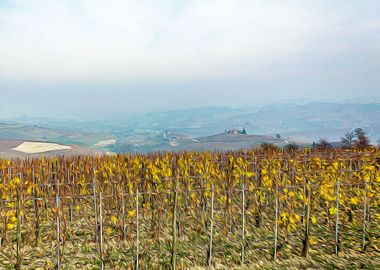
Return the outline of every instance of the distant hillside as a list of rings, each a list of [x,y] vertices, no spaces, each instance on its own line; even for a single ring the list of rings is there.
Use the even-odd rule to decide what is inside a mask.
[[[117,152],[144,152],[181,151],[187,150],[192,151],[194,150],[199,151],[207,150],[214,151],[222,151],[231,150],[248,149],[265,143],[269,143],[280,146],[283,146],[287,144],[286,140],[276,138],[276,137],[260,135],[253,135],[233,134],[223,133],[210,136],[196,138],[192,138],[185,136],[181,136],[178,134],[172,134],[170,132],[166,139],[160,134],[151,134],[146,136],[145,139],[136,140],[136,136],[132,141],[130,137],[119,140],[110,150]]]
[[[89,155],[104,154],[105,152],[99,149],[77,146],[79,145],[61,145],[68,148],[64,150],[57,150],[53,148],[45,151],[38,152],[32,153],[15,150],[26,141],[14,140],[8,140],[0,139],[0,158],[20,158],[18,157],[27,158],[36,157],[41,155],[46,156],[62,156],[62,155],[66,156]],[[28,144],[32,144],[35,142],[31,142]],[[37,145],[41,142],[36,142]],[[47,145],[52,144],[50,143],[46,143]]]
[[[218,133],[226,129],[241,129],[243,126],[249,134],[261,134],[274,135],[279,133],[284,137],[291,137],[300,140],[311,142],[317,140],[322,137],[332,140],[338,140],[347,130],[358,127],[362,127],[366,131],[373,142],[380,138],[380,104],[347,104],[325,103],[311,103],[306,105],[280,104],[258,108],[235,109],[225,108],[201,108],[161,113],[152,113],[139,116],[128,122],[128,126],[135,129],[168,130],[175,132],[191,133],[195,136],[206,136]]]
[[[93,132],[86,132],[74,131],[68,128],[66,129],[56,129],[49,127],[44,127],[36,125],[32,125],[13,123],[0,123],[0,139],[7,140],[30,141],[53,142],[65,144],[71,144],[83,146],[91,146],[95,144],[99,141],[111,137],[101,133]]]
[[[43,155],[47,156],[62,155],[84,155],[101,154],[105,153],[105,149],[107,140],[112,141],[115,137],[111,135],[97,132],[81,132],[72,130],[68,128],[67,130],[60,129],[56,129],[49,127],[41,127],[37,125],[33,125],[10,123],[0,123],[0,157],[5,157],[9,158],[18,157],[31,157]],[[40,143],[54,143],[66,146],[70,146],[71,149],[67,150],[57,150],[31,154],[13,150],[13,149],[26,141]]]
[[[277,104],[256,108],[233,109],[226,107],[215,107],[197,108],[174,111],[131,115],[127,114],[121,114],[109,118],[105,116],[96,120],[55,119],[47,118],[32,118],[26,117],[3,120],[4,124],[0,124],[0,139],[24,141],[40,141],[53,142],[65,145],[73,145],[88,148],[129,151],[136,152],[198,150],[221,150],[246,148],[266,142],[281,145],[286,142],[311,143],[322,138],[332,141],[338,142],[347,131],[357,127],[362,127],[374,144],[380,137],[380,104],[348,104],[326,103],[311,103],[306,105],[286,104]],[[238,136],[221,133],[225,130],[239,130],[244,128],[250,135]],[[278,133],[282,139],[276,139]],[[115,141],[115,145],[107,145]]]
[[[230,134],[223,133],[210,136],[198,138],[189,143],[180,146],[181,150],[186,150],[184,149],[193,150],[229,150],[248,149],[253,147],[258,146],[264,143],[270,143],[275,145],[282,146],[286,145],[285,141],[274,137],[269,136],[257,135]]]

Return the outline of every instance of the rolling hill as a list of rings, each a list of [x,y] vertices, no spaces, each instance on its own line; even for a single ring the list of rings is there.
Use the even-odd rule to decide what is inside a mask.
[[[270,143],[279,146],[283,146],[287,144],[287,140],[279,139],[273,136],[257,135],[236,134],[222,133],[209,136],[193,138],[186,136],[182,136],[179,134],[168,132],[167,138],[162,135],[164,134],[152,134],[144,139],[131,141],[125,138],[117,142],[111,149],[116,152],[139,152],[143,153],[150,152],[156,152],[171,151],[178,152],[187,150],[190,151],[223,151],[230,150],[249,149],[253,147],[258,146],[264,143]]]
[[[205,150],[231,150],[250,147],[264,143],[271,143],[281,146],[287,142],[308,143],[324,138],[330,141],[338,141],[347,131],[357,127],[362,127],[375,145],[380,136],[380,103],[364,104],[311,103],[302,105],[290,104],[276,104],[262,107],[237,109],[224,107],[214,107],[196,108],[173,111],[130,115],[124,114],[109,116],[105,115],[92,119],[79,120],[71,119],[33,118],[25,117],[4,120],[0,124],[0,139],[5,148],[15,142],[31,141],[40,142],[48,142],[71,146],[80,153],[99,151],[143,152],[162,151]],[[249,135],[225,134],[223,130],[238,130],[245,128]],[[281,139],[276,138],[276,134],[280,134]]]

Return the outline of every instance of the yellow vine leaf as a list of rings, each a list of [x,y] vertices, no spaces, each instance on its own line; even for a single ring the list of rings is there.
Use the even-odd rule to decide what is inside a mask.
[[[311,218],[311,222],[314,226],[317,222],[317,219],[313,216]]]
[[[111,227],[107,227],[105,230],[106,235],[110,235],[112,232],[112,228]]]
[[[353,205],[358,205],[359,199],[356,197],[350,199],[350,203]]]
[[[329,210],[329,212],[331,215],[335,215],[337,212],[337,208],[333,207],[332,206]]]
[[[135,210],[132,210],[128,211],[128,215],[131,219],[132,218],[135,216],[136,212]]]
[[[117,223],[118,218],[117,217],[113,215],[111,218],[111,222],[116,225]]]

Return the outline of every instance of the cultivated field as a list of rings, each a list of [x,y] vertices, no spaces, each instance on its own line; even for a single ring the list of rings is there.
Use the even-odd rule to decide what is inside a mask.
[[[56,151],[73,149],[69,146],[65,146],[53,143],[37,142],[24,142],[11,150],[13,150],[28,154],[32,154],[43,153],[51,151]]]
[[[0,268],[12,269],[181,269],[214,267],[218,269],[307,268],[345,269],[350,268],[379,268],[380,222],[379,204],[380,178],[380,148],[370,148],[365,150],[304,150],[286,151],[277,149],[224,152],[191,152],[142,155],[92,156],[0,160],[0,187],[1,197],[0,220]]]
[[[50,142],[30,141],[6,140],[0,139],[0,158],[35,158],[41,156],[49,157],[62,156],[62,155],[67,156],[90,155],[102,154],[106,153],[100,148],[93,148],[75,145],[64,145]]]

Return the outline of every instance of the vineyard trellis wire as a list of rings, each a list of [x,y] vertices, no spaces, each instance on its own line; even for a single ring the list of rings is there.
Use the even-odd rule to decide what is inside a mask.
[[[44,252],[58,268],[69,264],[68,242],[79,243],[73,231],[79,221],[82,226],[81,231],[84,235],[92,230],[92,245],[89,255],[98,250],[98,255],[92,257],[92,263],[100,265],[103,270],[107,264],[114,266],[114,261],[139,268],[139,262],[143,260],[142,266],[152,264],[175,267],[184,263],[191,264],[195,254],[207,254],[204,260],[195,262],[201,265],[210,265],[222,262],[227,264],[250,263],[254,257],[263,255],[257,247],[262,237],[268,252],[274,259],[286,257],[284,249],[293,250],[290,239],[302,239],[301,255],[308,256],[310,242],[324,240],[320,234],[334,238],[332,246],[336,253],[342,249],[344,232],[347,236],[356,230],[360,230],[359,246],[363,253],[368,247],[377,249],[379,197],[379,154],[363,154],[354,159],[309,157],[276,159],[269,155],[252,161],[242,158],[237,151],[223,161],[213,162],[213,154],[202,153],[193,158],[189,152],[181,155],[133,156],[123,156],[99,158],[33,160],[23,162],[23,166],[10,168],[11,162],[3,163],[1,194],[2,213],[0,222],[2,251],[9,258],[15,258],[15,267],[19,267],[34,250],[24,249],[26,239],[39,238],[55,239],[55,254]],[[147,243],[155,247],[166,245],[156,261],[149,261]],[[14,236],[18,239],[16,253],[12,249],[13,245],[9,238]],[[185,240],[194,239],[193,251],[187,249]],[[225,246],[216,245],[212,238],[224,239]],[[355,241],[347,241],[347,248],[354,248]],[[158,178],[152,171],[159,167]],[[118,246],[114,239],[121,240],[122,245]],[[220,256],[226,250],[232,254]],[[55,221],[50,217],[50,213],[54,214]],[[178,244],[183,246],[177,253]],[[160,235],[167,241],[162,243]],[[362,210],[362,218],[357,214]],[[196,232],[196,240],[191,230]],[[79,246],[87,246],[82,242]]]
[[[99,201],[100,216],[98,221],[100,225],[99,233],[100,253],[101,255],[103,253],[102,249],[103,243],[102,236],[103,232],[102,225],[102,198],[111,198],[115,196],[115,194],[103,195],[102,193],[94,195],[78,196],[75,197],[71,196],[61,197],[57,194],[56,199],[57,208],[59,209],[59,205],[61,200],[72,199],[76,200],[79,199],[98,199]],[[138,224],[139,203],[138,202],[139,195],[147,195],[170,194],[175,192],[171,190],[162,191],[158,193],[150,192],[143,192],[139,193],[137,189],[136,193],[130,194],[131,193],[123,194],[119,195],[123,197],[127,196],[136,198],[136,224]],[[58,214],[56,223],[57,227],[57,266],[59,270],[60,266],[60,249],[59,247],[60,241],[58,238],[60,225],[59,216]],[[138,270],[138,264],[139,234],[138,226],[136,226],[136,267]],[[211,265],[212,251],[212,239],[213,235],[211,226],[210,239],[210,243],[209,250],[210,248],[209,259]],[[306,187],[304,186],[284,186],[276,188],[277,192],[284,189],[300,187]],[[239,189],[232,189],[242,193],[255,191],[244,188]],[[214,192],[214,189],[198,189],[196,190],[191,190],[194,192],[203,192],[207,191]],[[244,231],[245,219],[243,217],[242,227],[242,241],[244,244]],[[244,264],[244,245],[242,243],[241,260],[242,264]],[[276,260],[277,237],[275,237],[274,250],[274,257]],[[365,240],[365,228],[366,219],[363,219],[363,238]],[[214,200],[212,197],[211,204],[212,214],[214,210],[213,204]],[[337,237],[338,233],[338,226],[336,226],[335,237]],[[43,198],[29,198],[29,200],[40,200]],[[101,259],[102,263],[102,269],[104,269],[104,261],[105,260]],[[185,191],[176,191],[182,193],[188,193],[189,190]],[[218,191],[222,191],[228,193],[230,191],[220,190],[215,190]],[[211,222],[213,222],[213,213],[211,216]],[[242,211],[242,216],[244,217],[245,211]],[[375,183],[366,183],[366,185],[370,185]],[[365,241],[363,240],[363,249],[365,245]],[[351,187],[357,187],[357,185],[351,185]],[[276,193],[276,199],[278,199],[278,193]],[[17,204],[21,202],[21,200],[17,200]],[[364,209],[366,208],[365,202],[363,205]],[[244,201],[243,199],[242,207],[244,207]],[[3,203],[8,201],[1,200]],[[276,216],[279,214],[277,212]],[[244,195],[241,196],[244,198]]]

